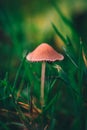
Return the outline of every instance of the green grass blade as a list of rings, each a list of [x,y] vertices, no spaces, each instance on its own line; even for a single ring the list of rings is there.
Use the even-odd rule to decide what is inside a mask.
[[[84,128],[85,126],[85,118],[84,107],[83,94],[83,87],[82,83],[83,73],[83,62],[82,51],[83,45],[81,40],[80,42],[79,55],[79,65],[78,76],[78,80],[79,94],[78,103],[79,111],[80,115],[79,113],[79,125],[81,130],[86,128]],[[83,119],[83,120],[82,121],[82,119]]]
[[[17,83],[19,76],[20,73],[23,65],[25,61],[26,57],[27,56],[25,56],[22,61],[20,65],[16,74],[16,75],[13,86],[12,91],[13,94],[16,88]]]
[[[51,122],[51,124],[49,130],[54,130],[56,123],[56,119],[54,117]]]
[[[53,6],[62,19],[66,25],[67,25],[74,30],[74,26],[72,21],[71,21],[63,15],[63,14],[58,6],[55,2],[56,1],[51,0]]]
[[[57,28],[54,24],[55,23],[51,23],[53,28],[57,34],[62,40],[66,45],[66,39],[64,37]]]
[[[82,46],[82,41],[80,41],[80,45],[79,54],[79,75],[78,73],[79,79],[79,86],[81,90],[81,94],[82,92],[82,83],[83,71],[83,61],[82,52],[82,48],[83,44]]]
[[[11,125],[12,125],[20,127],[24,127],[23,128],[26,126],[22,123],[12,122],[6,124],[10,126]]]
[[[63,49],[66,55],[70,60],[77,69],[78,67],[78,65],[77,64],[69,54],[64,47]]]

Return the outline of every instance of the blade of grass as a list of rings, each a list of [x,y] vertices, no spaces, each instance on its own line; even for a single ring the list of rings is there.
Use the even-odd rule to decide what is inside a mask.
[[[83,94],[82,96],[83,92],[82,94],[83,90],[82,92],[83,88],[82,84],[83,70],[83,61],[82,52],[83,44],[82,46],[82,42],[80,39],[80,43],[79,56],[79,67],[78,74],[78,78],[79,82],[78,80],[79,94],[78,102],[79,112],[79,122],[80,130],[86,129],[85,128],[85,118],[84,107],[83,104],[84,106],[83,98]]]
[[[25,55],[17,71],[16,75],[13,86],[12,91],[12,95],[15,91],[16,87],[18,78],[19,78],[19,73],[20,75],[21,70],[26,58],[26,57]]]
[[[78,67],[78,66],[72,58],[68,53],[64,47],[63,49],[66,55],[70,60],[77,69]]]
[[[76,31],[74,28],[73,22],[69,20],[69,19],[64,16],[66,15],[63,15],[63,14],[58,6],[55,2],[56,1],[51,0],[51,2],[53,6],[62,19],[66,25],[67,25],[72,29],[75,31]]]
[[[77,90],[74,86],[75,86],[77,85],[73,83],[72,82],[73,82],[75,81],[73,80],[71,81],[69,78],[67,74],[68,73],[63,72],[65,71],[58,65],[56,64],[55,63],[54,68],[57,69],[58,73],[58,77],[62,80],[63,80],[67,87],[70,88],[77,96],[79,94]],[[74,85],[73,86],[73,84],[74,84]]]
[[[54,130],[55,125],[56,123],[56,119],[54,117],[51,122],[51,124],[49,130]]]
[[[27,117],[26,119],[26,117],[19,106],[16,104],[15,103],[15,108],[18,113],[18,115],[20,119],[27,128],[30,129],[29,121]]]
[[[21,123],[13,122],[8,122],[10,123],[6,123],[6,125],[12,125],[21,127],[25,128],[25,125]]]
[[[54,85],[57,79],[55,79],[52,83],[50,87],[51,90]]]
[[[57,34],[62,40],[66,45],[66,39],[64,37],[57,28],[54,24],[55,23],[51,23],[53,28]]]
[[[82,52],[82,48],[83,44],[82,46],[82,41],[80,41],[80,45],[79,54],[79,73],[78,71],[79,75],[78,73],[79,79],[79,84],[80,94],[82,94],[82,83],[83,71],[83,61]]]
[[[45,109],[44,107],[44,111],[50,110],[49,109],[53,103],[54,103],[58,96],[58,99],[61,95],[62,94],[57,92],[48,104],[49,105],[46,105]]]

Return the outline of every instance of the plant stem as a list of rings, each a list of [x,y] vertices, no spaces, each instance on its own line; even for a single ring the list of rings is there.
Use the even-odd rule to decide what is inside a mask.
[[[45,72],[46,62],[44,61],[43,60],[42,65],[41,78],[41,107],[43,108],[45,103],[44,100],[44,89],[45,77]]]

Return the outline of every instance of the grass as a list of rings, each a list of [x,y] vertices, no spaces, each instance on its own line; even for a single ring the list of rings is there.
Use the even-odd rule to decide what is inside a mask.
[[[65,16],[58,7],[54,3],[54,8],[56,9],[58,14],[63,22],[61,25],[69,29],[72,35],[67,34],[67,30],[64,30],[64,33],[61,31],[59,26],[52,22],[52,27],[54,31],[54,35],[56,34],[59,39],[63,42],[62,51],[64,56],[64,60],[60,62],[51,63],[47,63],[46,67],[45,86],[45,106],[42,112],[40,101],[40,95],[41,73],[41,63],[31,63],[26,61],[26,56],[28,51],[27,48],[26,39],[23,30],[22,26],[18,26],[21,20],[19,18],[18,21],[12,19],[11,13],[8,17],[9,11],[5,15],[5,11],[0,10],[0,14],[2,14],[0,20],[3,24],[1,33],[4,37],[1,41],[1,46],[0,44],[1,51],[1,55],[0,57],[2,62],[0,65],[0,130],[28,130],[58,130],[56,129],[63,130],[87,130],[87,87],[86,89],[87,83],[87,67],[86,50],[83,42],[79,36],[75,28],[71,24],[69,20]],[[36,45],[32,45],[28,48],[30,52]],[[53,41],[49,44],[53,46]],[[13,27],[14,22],[16,28]],[[4,20],[8,18],[7,22]],[[15,17],[17,15],[14,13]],[[23,44],[18,44],[21,42]],[[56,44],[60,44],[59,42]],[[22,14],[21,17],[22,20]],[[74,42],[72,42],[75,41],[75,45]]]

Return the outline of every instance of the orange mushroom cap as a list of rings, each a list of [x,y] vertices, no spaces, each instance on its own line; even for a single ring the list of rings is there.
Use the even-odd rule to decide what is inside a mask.
[[[46,43],[43,43],[39,45],[35,50],[28,54],[26,58],[28,61],[35,62],[44,61],[48,61],[53,62],[58,60],[59,61],[64,59],[64,56],[61,54],[55,51],[51,46]]]

